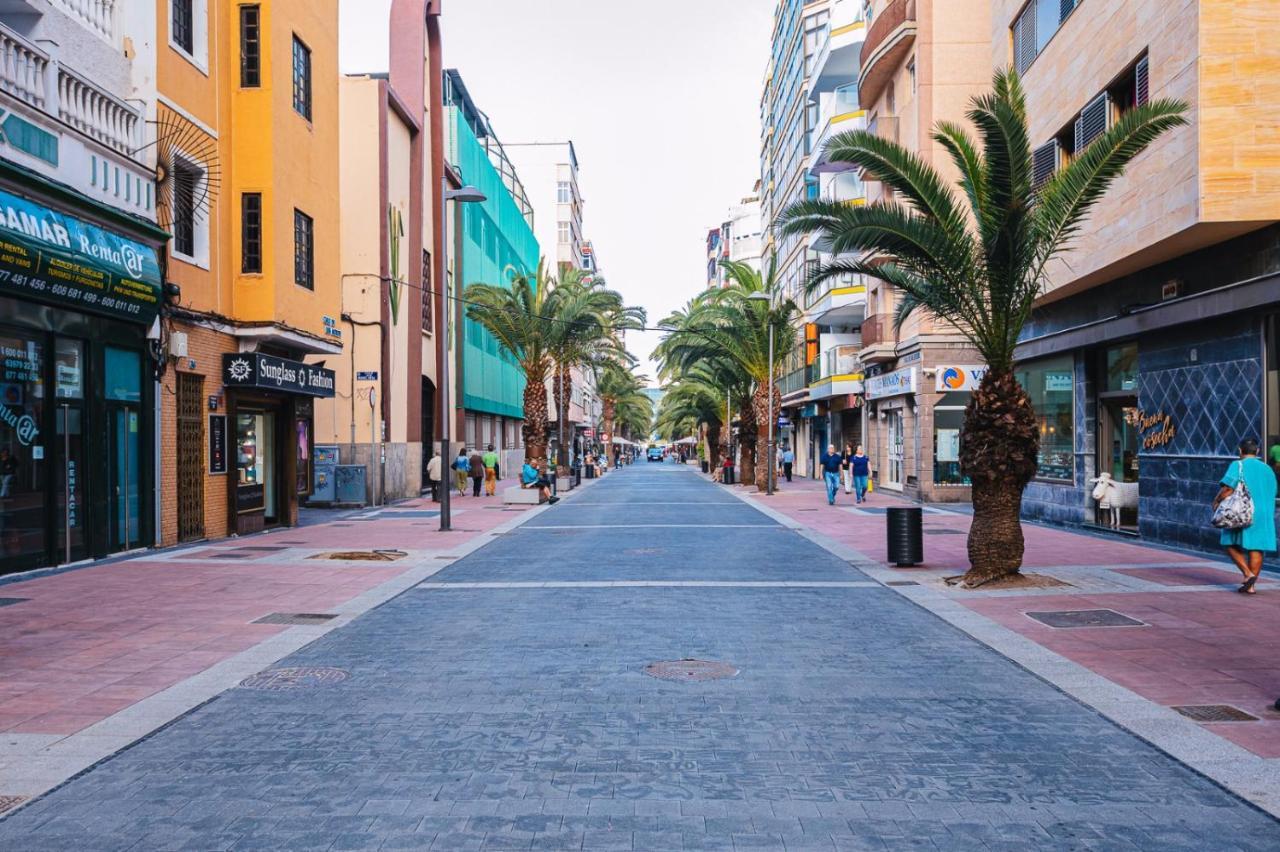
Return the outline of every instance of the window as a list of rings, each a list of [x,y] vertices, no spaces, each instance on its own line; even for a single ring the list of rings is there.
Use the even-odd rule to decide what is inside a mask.
[[[969,479],[962,474],[960,467],[960,450],[966,405],[971,397],[971,393],[954,391],[943,394],[934,407],[934,483],[941,485],[970,485]]]
[[[172,222],[175,252],[188,257],[194,257],[196,253],[196,200],[200,183],[203,178],[203,170],[181,159],[175,158],[174,164],[173,187]]]
[[[1074,371],[1072,355],[1065,355],[1018,366],[1015,372],[1016,378],[1030,397],[1040,433],[1037,478],[1070,482],[1074,480]]]
[[[558,244],[568,244],[571,238],[570,227],[570,222],[558,222],[557,231]]]
[[[917,92],[917,83],[916,62],[914,57],[907,63],[907,70],[910,82],[910,90],[913,95]]]
[[[1019,74],[1025,73],[1035,59],[1074,9],[1083,0],[1030,0],[1015,19],[1011,28],[1013,57],[1013,62]]]
[[[1107,349],[1104,356],[1105,376],[1103,387],[1104,392],[1130,392],[1137,393],[1138,383],[1138,347],[1136,343],[1129,343]]]
[[[572,200],[572,193],[570,183],[566,181],[560,181],[557,185],[557,203],[570,203]]]
[[[421,318],[423,332],[433,333],[433,301],[435,294],[433,293],[431,255],[429,251],[423,250],[422,255],[421,284],[422,288],[422,305]]]
[[[313,219],[301,211],[294,209],[295,265],[295,283],[308,289],[314,289]]]
[[[194,0],[172,0],[171,15],[171,37],[173,42],[188,54],[194,54]]]
[[[241,199],[242,239],[241,249],[242,253],[242,273],[262,273],[262,198],[261,193],[242,193]]]
[[[261,57],[260,30],[260,9],[258,5],[245,5],[240,7],[240,50],[241,54],[240,85],[244,87],[258,87],[260,83],[260,61]]]
[[[294,35],[292,46],[292,65],[293,107],[298,113],[309,121],[312,119],[311,73],[311,51]]]

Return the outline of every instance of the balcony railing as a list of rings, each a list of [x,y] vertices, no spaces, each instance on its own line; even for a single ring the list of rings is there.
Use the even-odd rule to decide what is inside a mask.
[[[846,376],[860,372],[860,363],[858,357],[859,345],[840,345],[824,353],[823,360],[823,377]]]
[[[52,58],[45,52],[6,27],[0,24],[0,89],[129,157],[140,145],[140,134],[143,118],[140,112]]]
[[[53,4],[98,34],[109,40],[113,40],[114,26],[114,15],[116,0],[50,0]]]
[[[808,367],[801,367],[782,376],[778,381],[779,395],[785,396],[807,388],[809,383],[808,378]]]
[[[891,77],[896,65],[903,60],[915,37],[916,0],[893,0],[871,21],[861,48],[859,84],[861,103],[864,108],[870,109]]]
[[[897,342],[897,330],[894,325],[894,316],[890,314],[877,314],[869,317],[862,323],[861,330],[862,348],[885,344],[893,344]]]
[[[897,142],[899,137],[899,119],[897,116],[881,115],[875,118],[869,125],[868,130],[877,136],[888,141]]]

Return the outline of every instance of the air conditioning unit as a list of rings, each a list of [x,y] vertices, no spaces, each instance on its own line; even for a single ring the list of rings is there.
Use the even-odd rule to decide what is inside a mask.
[[[173,358],[184,358],[188,357],[188,335],[183,332],[179,332],[175,331],[170,334],[168,344],[168,355]]]

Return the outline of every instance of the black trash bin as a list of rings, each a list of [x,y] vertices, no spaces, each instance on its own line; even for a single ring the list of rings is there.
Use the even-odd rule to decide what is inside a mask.
[[[574,464],[572,468],[573,486],[576,487],[581,485],[582,471],[582,466],[580,462]]]
[[[704,459],[700,463],[702,473],[706,474],[709,473],[709,462]]]
[[[922,517],[922,507],[898,507],[886,509],[888,557],[889,561],[900,567],[909,567],[923,562]]]
[[[727,465],[722,468],[723,473],[722,476],[722,483],[728,485],[735,484],[734,471],[734,465]]]

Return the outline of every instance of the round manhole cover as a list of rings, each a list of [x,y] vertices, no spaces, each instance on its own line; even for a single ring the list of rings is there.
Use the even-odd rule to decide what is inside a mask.
[[[280,691],[331,686],[346,680],[349,676],[348,672],[341,669],[329,667],[288,667],[268,670],[247,678],[240,683],[241,688],[269,691]]]
[[[644,673],[654,678],[682,682],[702,681],[729,678],[737,675],[739,670],[724,662],[702,660],[686,659],[677,661],[663,661],[652,663],[644,668]]]

